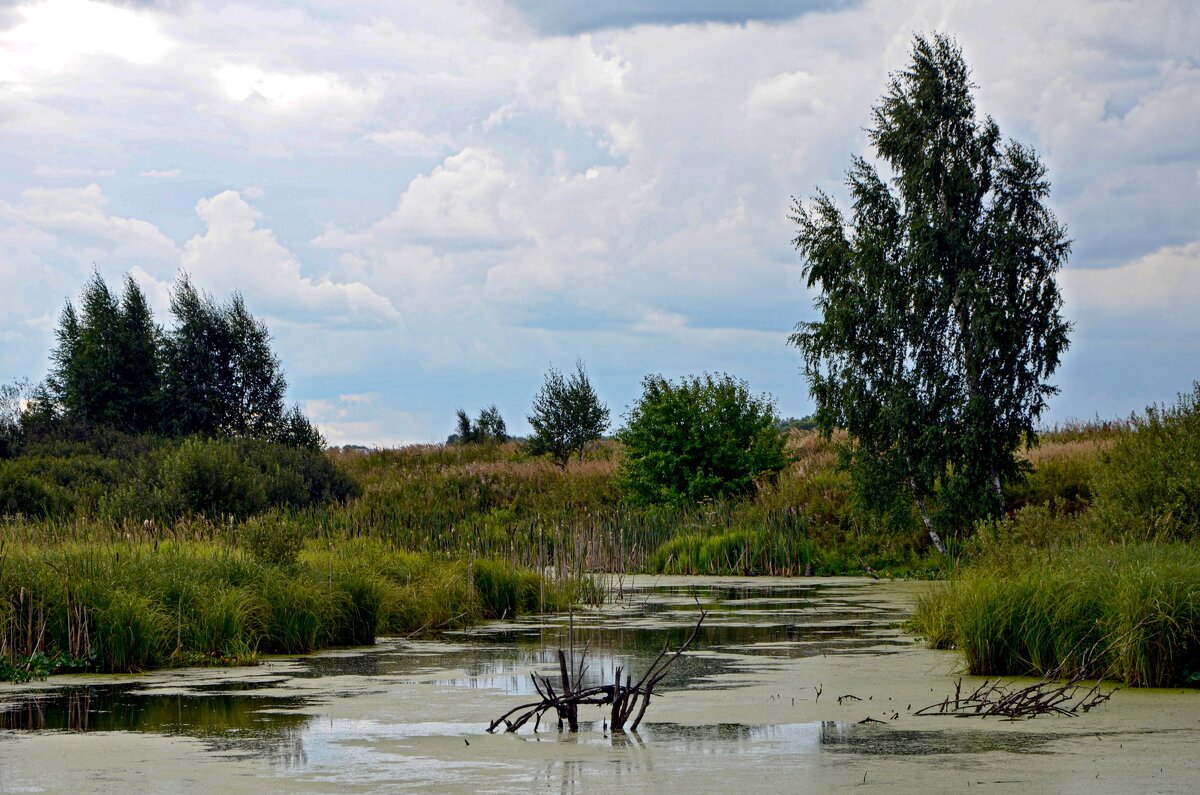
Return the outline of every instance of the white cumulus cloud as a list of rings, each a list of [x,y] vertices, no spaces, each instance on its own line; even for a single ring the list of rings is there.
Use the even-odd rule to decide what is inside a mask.
[[[1161,315],[1183,313],[1193,320],[1200,301],[1200,241],[1178,246],[1165,246],[1135,260],[1117,267],[1101,269],[1069,269],[1062,273],[1063,287],[1069,307],[1117,314],[1150,313]]]
[[[237,191],[226,191],[198,203],[195,210],[207,226],[206,232],[191,239],[185,244],[181,260],[182,268],[193,277],[198,285],[220,294],[239,290],[277,316],[304,322],[315,317],[334,322],[361,323],[393,322],[400,319],[399,313],[389,300],[361,282],[339,283],[302,274],[299,260],[280,244],[271,230],[256,226],[261,214],[248,204]]]

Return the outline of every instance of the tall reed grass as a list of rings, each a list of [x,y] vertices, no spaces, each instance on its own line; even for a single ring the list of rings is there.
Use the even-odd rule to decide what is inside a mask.
[[[1113,678],[1132,686],[1163,686],[1200,683],[1200,551],[1188,544],[1088,545],[1052,551],[1012,548],[1007,555],[979,561],[947,584],[941,585],[919,601],[912,627],[933,646],[959,648],[972,675],[1074,675]]]
[[[328,646],[370,644],[379,634],[392,635],[464,625],[487,617],[565,608],[573,595],[568,588],[492,560],[458,561],[401,551],[377,539],[358,539],[340,544],[309,542],[292,563],[270,563],[226,544],[201,541],[175,542],[117,541],[50,544],[6,543],[0,551],[0,657],[10,666],[40,654],[84,661],[97,671],[132,671],[172,664],[248,662],[261,652],[306,652]]]

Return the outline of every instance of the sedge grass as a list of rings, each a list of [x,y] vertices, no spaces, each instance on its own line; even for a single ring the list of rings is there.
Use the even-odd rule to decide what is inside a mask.
[[[456,561],[399,551],[378,540],[360,539],[341,545],[308,544],[292,564],[273,564],[222,543],[162,541],[68,542],[53,544],[6,543],[0,553],[0,657],[8,665],[40,655],[86,660],[95,671],[133,671],[174,664],[249,662],[262,652],[305,652],[328,646],[368,644],[381,634],[406,634],[468,624],[483,618],[564,607],[574,595],[562,585],[493,560]]]
[[[959,648],[970,673],[980,675],[1076,675],[1114,678],[1132,686],[1161,687],[1200,681],[1200,551],[1188,544],[1090,545],[1050,551],[1032,550],[980,561],[920,600],[911,626],[933,646]]]

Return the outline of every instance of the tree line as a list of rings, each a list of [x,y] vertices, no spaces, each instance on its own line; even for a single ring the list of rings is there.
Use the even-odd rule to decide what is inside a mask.
[[[653,373],[642,380],[643,393],[626,414],[626,423],[615,434],[622,447],[621,469],[626,495],[639,504],[675,504],[751,494],[788,464],[783,442],[789,426],[777,417],[771,397],[752,395],[746,383],[727,374],[709,374],[672,381]],[[534,433],[522,443],[526,454],[547,456],[564,469],[574,456],[582,462],[587,447],[601,437],[609,425],[610,411],[599,399],[582,361],[577,361],[575,371],[568,376],[551,365],[527,418]],[[505,441],[505,424],[494,404],[483,410],[474,424],[463,409],[457,411],[458,431],[447,440],[454,445]]]
[[[233,437],[254,438],[314,449],[325,446],[320,433],[297,406],[285,405],[286,381],[266,325],[248,311],[239,293],[222,303],[196,288],[186,274],[181,274],[172,288],[170,306],[173,324],[165,329],[156,323],[143,290],[128,274],[118,295],[96,271],[83,288],[78,308],[69,300],[60,314],[49,374],[43,383],[24,391],[13,385],[6,387],[3,432],[8,455],[17,450],[19,437],[80,432],[101,427],[135,435]]]

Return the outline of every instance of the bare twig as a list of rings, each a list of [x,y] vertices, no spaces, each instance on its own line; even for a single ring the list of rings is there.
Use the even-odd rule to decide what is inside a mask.
[[[637,710],[628,731],[636,731],[645,713],[654,690],[671,666],[694,641],[708,612],[701,609],[700,617],[689,636],[680,647],[672,652],[667,642],[638,682],[633,684],[631,675],[625,674],[625,682],[621,683],[622,667],[616,667],[613,684],[583,688],[579,686],[586,668],[585,659],[589,649],[586,645],[574,670],[575,678],[573,683],[564,650],[558,650],[559,675],[563,693],[557,693],[549,677],[531,673],[531,678],[540,700],[514,707],[492,722],[487,730],[490,734],[503,724],[505,732],[515,732],[531,719],[535,719],[535,732],[540,723],[542,715],[552,709],[558,714],[560,731],[565,720],[571,732],[578,732],[578,707],[591,705],[600,706],[611,705],[610,719],[612,732],[623,731],[631,715]]]

